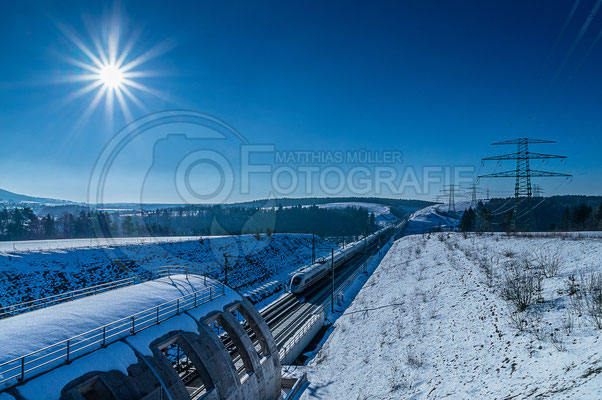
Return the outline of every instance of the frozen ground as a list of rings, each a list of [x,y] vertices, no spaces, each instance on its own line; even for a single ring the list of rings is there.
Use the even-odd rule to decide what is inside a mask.
[[[483,236],[441,233],[405,237],[396,242],[350,306],[338,320],[323,347],[305,369],[308,373],[310,384],[302,399],[541,399],[602,399],[602,333],[582,302],[588,291],[586,282],[592,271],[601,272],[602,240],[594,238],[521,238],[498,235]],[[528,274],[542,276],[524,312],[517,312],[516,307],[503,292],[510,265],[527,266]]]
[[[252,297],[257,300],[280,290],[289,280],[289,275],[295,270],[310,263],[312,235],[288,234],[275,234],[270,237],[263,235],[258,239],[251,235],[214,237],[210,238],[133,238],[111,245],[88,239],[59,241],[41,241],[16,244],[14,249],[8,244],[10,252],[0,252],[0,307],[94,285],[131,276],[149,277],[151,269],[167,265],[183,265],[198,268],[213,278],[223,279],[225,262],[224,255],[229,255],[228,284],[244,292],[254,291]],[[330,244],[316,238],[316,256],[330,254]]]

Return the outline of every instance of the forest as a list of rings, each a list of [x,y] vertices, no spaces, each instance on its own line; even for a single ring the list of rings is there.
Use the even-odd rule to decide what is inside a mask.
[[[49,213],[39,217],[30,207],[3,208],[0,212],[0,240],[68,239],[73,238],[153,236],[223,235],[269,233],[314,233],[320,236],[351,236],[364,234],[376,230],[375,216],[363,208],[354,207],[338,208],[321,208],[314,205],[309,207],[295,206],[285,207],[281,205],[273,208],[207,206],[186,206],[146,211],[110,212],[91,209],[74,214],[66,211],[56,217]],[[394,211],[399,217],[404,213],[400,208]]]
[[[547,198],[531,198],[531,208],[532,227],[528,230],[549,232],[562,231],[597,231],[602,230],[602,196],[555,196]],[[514,209],[513,211],[514,198],[508,199],[493,199],[486,203],[480,202],[474,209],[470,208],[463,214],[460,225],[462,231],[509,231],[513,229]]]

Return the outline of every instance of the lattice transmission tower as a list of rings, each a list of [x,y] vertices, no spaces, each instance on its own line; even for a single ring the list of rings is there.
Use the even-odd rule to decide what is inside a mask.
[[[460,188],[459,185],[451,184],[447,185],[445,185],[441,192],[445,194],[448,198],[448,213],[456,213],[455,200],[456,195]]]
[[[533,223],[531,201],[533,194],[531,178],[536,177],[571,177],[572,175],[547,171],[533,170],[530,166],[530,160],[539,159],[566,159],[566,156],[529,152],[529,144],[557,143],[555,141],[547,140],[524,138],[519,138],[511,140],[493,143],[492,145],[517,145],[517,152],[508,154],[484,158],[483,161],[495,160],[499,161],[508,160],[516,160],[516,169],[514,170],[483,175],[478,178],[516,178],[514,194],[515,198],[513,216],[513,225],[515,230],[522,228],[531,228]]]
[[[544,193],[544,189],[539,185],[535,184],[533,184],[533,190],[532,188],[533,196],[536,197],[543,197]]]
[[[471,207],[473,208],[477,205],[478,201],[478,193],[480,192],[481,188],[478,186],[476,181],[471,184],[468,188],[471,192]]]

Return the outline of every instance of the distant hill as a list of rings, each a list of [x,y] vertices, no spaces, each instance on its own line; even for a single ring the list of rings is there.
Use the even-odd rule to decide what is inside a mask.
[[[50,204],[62,205],[71,204],[78,204],[71,201],[50,198],[36,197],[20,194],[14,193],[6,190],[0,189],[0,203],[11,205],[18,205],[22,203]]]
[[[61,215],[64,211],[74,214],[84,211],[88,211],[90,208],[110,212],[126,212],[134,210],[140,210],[151,211],[165,209],[173,209],[191,207],[208,207],[214,204],[180,204],[158,203],[109,203],[93,205],[65,200],[50,198],[37,197],[14,193],[0,188],[0,207],[4,205],[10,208],[27,206],[33,208],[36,213],[40,215],[50,214],[54,216]],[[318,205],[332,203],[368,203],[379,204],[391,207],[392,214],[418,210],[433,204],[432,202],[417,200],[370,197],[309,197],[307,198],[290,198],[262,199],[244,202],[221,204],[222,207],[232,207],[255,208],[284,206],[282,207]]]
[[[263,199],[246,202],[233,203],[225,206],[250,207],[263,207],[267,205],[281,206],[285,207],[290,206],[298,206],[317,205],[331,203],[372,203],[385,205],[395,207],[399,207],[420,209],[428,206],[434,204],[433,202],[419,200],[369,197],[309,197],[307,198],[287,198]]]

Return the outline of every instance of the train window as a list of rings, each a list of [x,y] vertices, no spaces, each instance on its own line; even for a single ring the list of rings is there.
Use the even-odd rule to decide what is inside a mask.
[[[208,323],[209,325],[220,339],[224,347],[230,356],[233,364],[239,376],[241,382],[245,380],[246,376],[251,374],[254,372],[250,357],[246,350],[243,346],[237,346],[237,341],[239,341],[236,334],[224,319],[220,315],[214,320]]]
[[[292,281],[293,286],[294,285],[297,285],[301,284],[302,280],[303,279],[299,276],[295,276]]]
[[[213,386],[207,374],[203,365],[193,361],[189,355],[189,351],[185,349],[188,346],[181,346],[184,344],[179,336],[170,341],[160,346],[159,350],[170,362],[185,386],[191,399],[195,400],[203,398]]]

